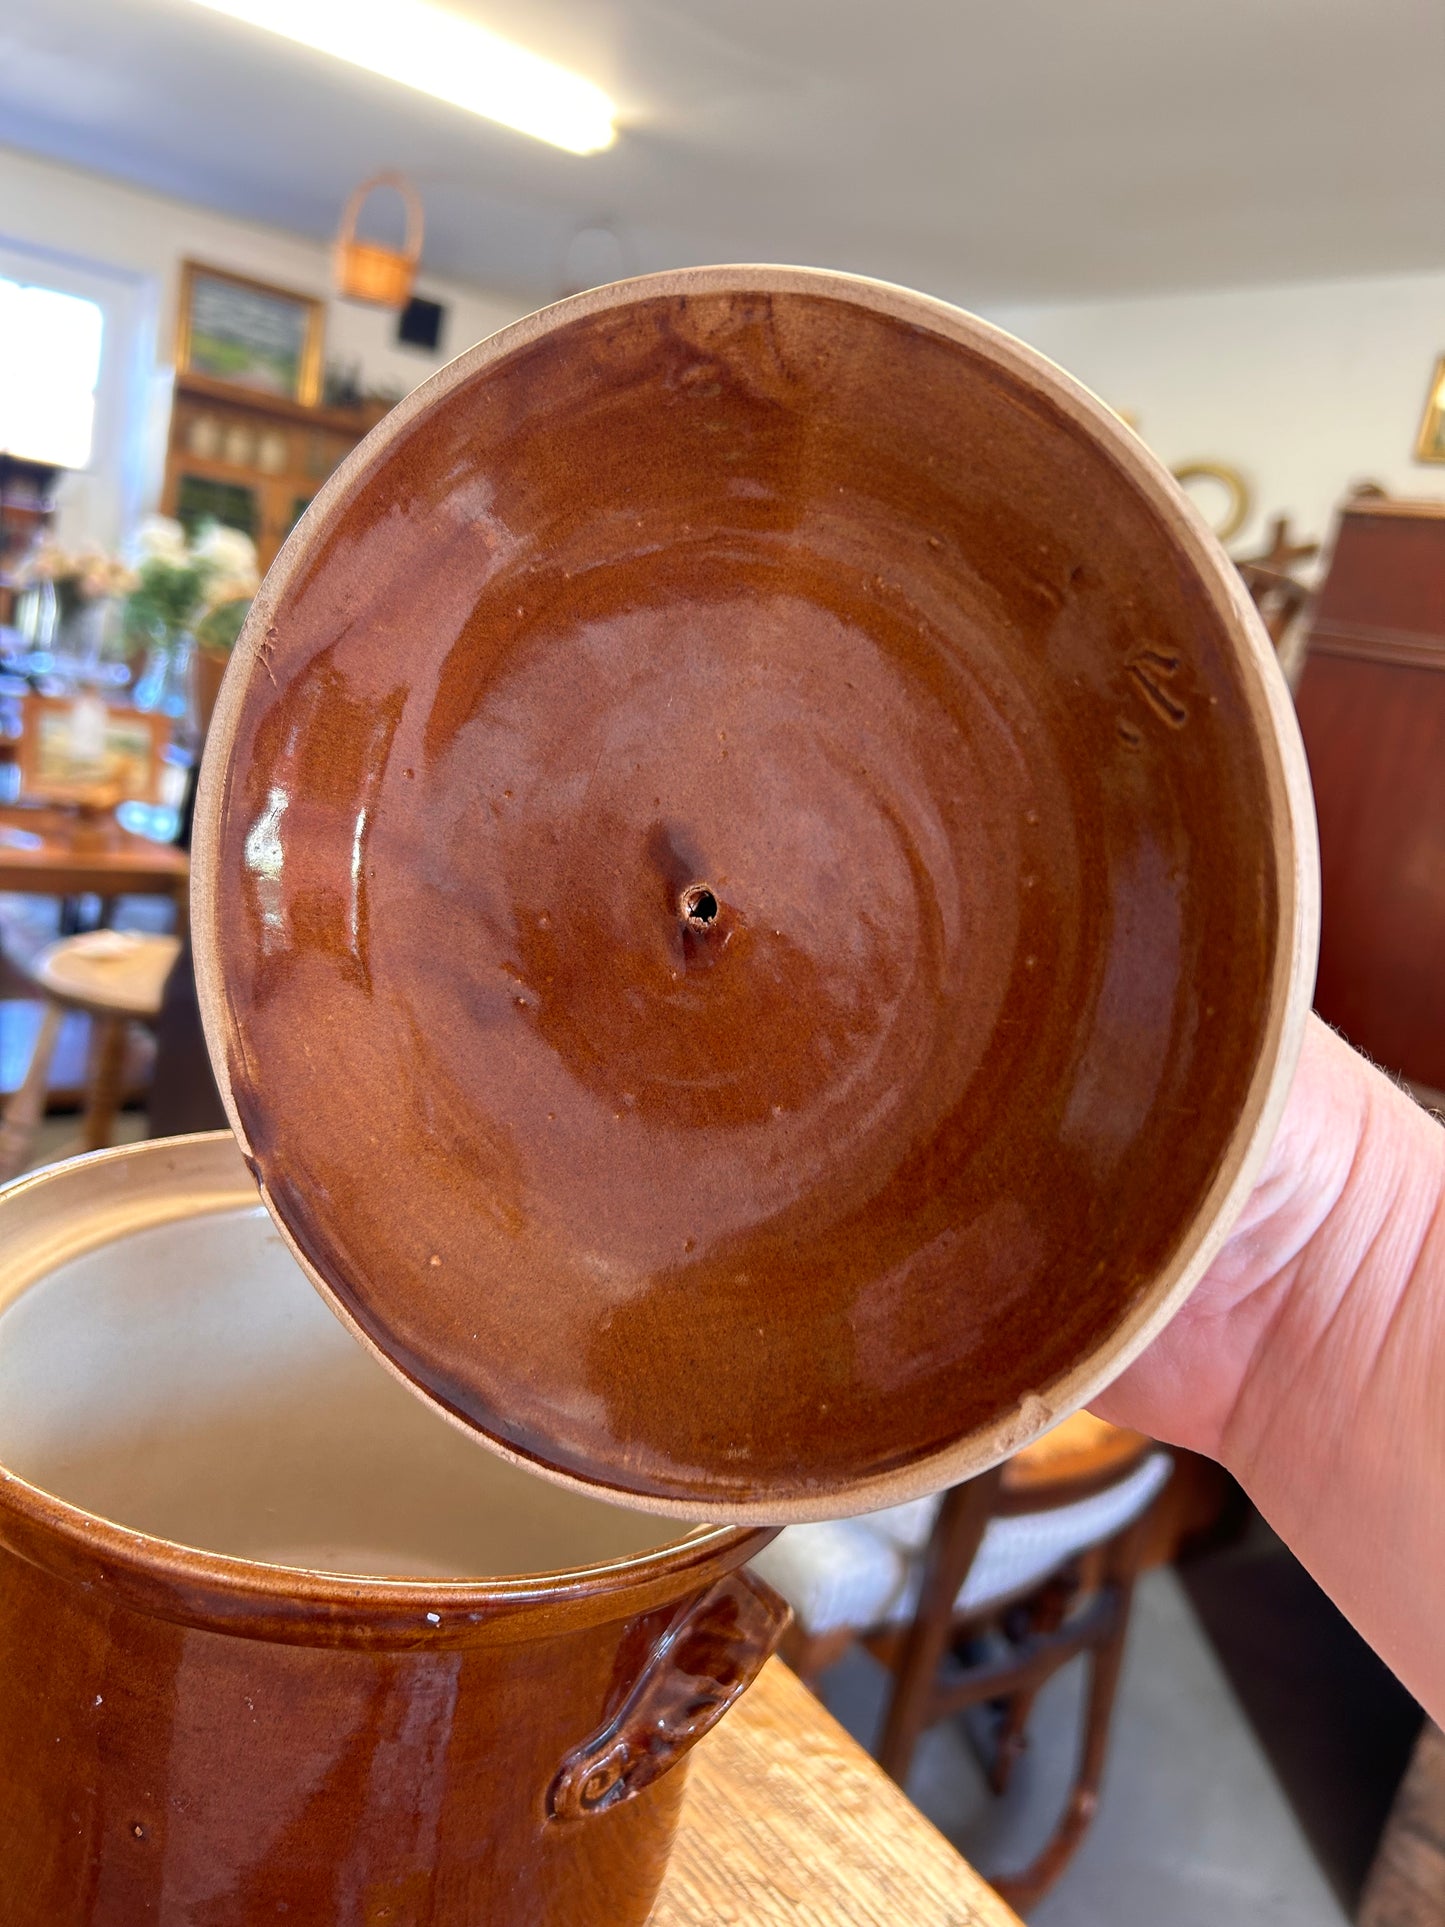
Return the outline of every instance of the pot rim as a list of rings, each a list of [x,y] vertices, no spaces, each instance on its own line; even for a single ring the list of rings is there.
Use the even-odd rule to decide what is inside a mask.
[[[288,538],[252,605],[216,707],[198,789],[192,852],[192,921],[198,994],[207,1043],[227,1114],[248,1162],[252,1155],[230,1083],[231,1014],[221,958],[217,896],[220,844],[231,774],[230,755],[251,676],[282,597],[308,564],[313,536],[364,483],[416,421],[460,386],[539,338],[590,315],[653,301],[725,293],[803,294],[853,304],[926,330],[971,352],[1047,402],[1069,427],[1090,437],[1147,506],[1194,575],[1231,651],[1260,750],[1279,900],[1276,945],[1258,1057],[1208,1191],[1155,1278],[1089,1355],[990,1421],[934,1450],[836,1486],[801,1481],[786,1494],[709,1501],[711,1511],[747,1527],[836,1519],[907,1502],[973,1477],[1018,1451],[1104,1390],[1147,1347],[1180,1308],[1218,1252],[1249,1196],[1285,1107],[1311,1006],[1319,939],[1320,877],[1313,797],[1299,724],[1272,646],[1241,579],[1200,513],[1158,458],[1109,406],[1045,356],[997,327],[943,300],[866,276],[777,264],[732,264],[671,270],[617,281],[538,309],[472,347],[410,392],[332,474]],[[691,1517],[697,1502],[578,1473],[525,1454],[454,1412],[396,1361],[352,1318],[296,1241],[263,1184],[261,1194],[298,1262],[359,1343],[432,1409],[503,1457],[563,1487],[665,1516]]]
[[[107,1591],[142,1612],[190,1626],[311,1643],[439,1648],[493,1636],[528,1637],[517,1616],[546,1613],[550,1632],[621,1618],[678,1597],[750,1559],[774,1536],[771,1531],[731,1525],[698,1525],[683,1537],[622,1558],[548,1572],[473,1579],[433,1580],[325,1573],[215,1553],[122,1526],[18,1476],[0,1461],[0,1547],[73,1582]],[[20,1177],[0,1190],[0,1272],[0,1319],[12,1293],[4,1291],[7,1267],[32,1283],[66,1260],[149,1227],[263,1203],[230,1131],[148,1140],[71,1158]],[[17,1242],[31,1213],[39,1230],[47,1218],[65,1215],[67,1236],[36,1241],[30,1260],[17,1262]],[[77,1217],[69,1193],[83,1188],[92,1210]],[[10,1228],[4,1214],[19,1211],[23,1223]]]

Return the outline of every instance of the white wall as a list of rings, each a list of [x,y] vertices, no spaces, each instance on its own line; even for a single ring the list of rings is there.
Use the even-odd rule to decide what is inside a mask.
[[[1415,464],[1411,452],[1436,354],[1445,353],[1445,277],[1442,273],[994,309],[989,317],[1031,342],[1135,419],[1140,432],[1169,464],[1212,459],[1240,468],[1252,486],[1256,512],[1231,547],[1243,554],[1258,539],[1269,516],[1287,510],[1299,530],[1324,538],[1335,506],[1351,483],[1368,477],[1399,493],[1445,495],[1445,468]],[[189,256],[323,296],[330,290],[329,250],[299,236],[238,221],[0,147],[0,252],[36,251],[80,280],[110,285],[117,322],[107,377],[113,386],[93,477],[71,484],[64,533],[113,543],[157,495],[170,393],[169,359],[180,261]],[[333,300],[327,310],[327,354],[361,366],[367,383],[410,388],[440,362],[391,345],[391,316]],[[421,290],[449,305],[448,358],[517,316],[515,300],[423,276]]]
[[[111,324],[102,376],[93,471],[64,484],[60,517],[62,538],[116,544],[158,496],[170,399],[171,359],[180,263],[188,257],[324,297],[330,292],[330,249],[299,236],[230,218],[0,147],[0,250],[11,273],[29,258],[32,278],[100,298]],[[519,315],[515,300],[422,275],[417,291],[445,303],[448,313],[442,356],[433,357],[393,345],[394,315],[334,300],[327,305],[326,358],[360,366],[367,385],[408,390],[462,350]]]
[[[1252,487],[1256,507],[1249,524],[1230,545],[1235,554],[1249,553],[1272,515],[1288,511],[1296,529],[1318,539],[1328,536],[1334,509],[1351,484],[1367,478],[1408,496],[1445,496],[1445,467],[1416,463],[1411,456],[1436,357],[1445,352],[1445,272],[990,310],[988,317],[1035,346],[1135,421],[1141,435],[1171,467],[1192,460],[1214,460],[1238,468]],[[1220,497],[1199,503],[1212,516]]]

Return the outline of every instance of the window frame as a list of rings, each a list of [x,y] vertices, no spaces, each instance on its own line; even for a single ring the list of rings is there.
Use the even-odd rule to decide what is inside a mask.
[[[156,394],[155,345],[159,303],[157,282],[145,275],[31,244],[0,232],[0,276],[91,301],[100,308],[103,319],[100,367],[97,381],[90,461],[84,470],[63,471],[58,490],[57,536],[68,543],[90,542],[116,549],[136,524],[145,504],[152,447],[157,432],[163,433],[167,396]]]

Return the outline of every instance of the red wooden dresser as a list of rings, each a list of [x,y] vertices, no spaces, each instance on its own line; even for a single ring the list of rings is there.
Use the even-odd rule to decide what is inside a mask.
[[[1307,660],[1296,700],[1317,796],[1322,860],[1322,943],[1316,1006],[1322,1015],[1380,1064],[1436,1091],[1445,1091],[1445,503],[1361,496],[1346,504],[1311,627]]]

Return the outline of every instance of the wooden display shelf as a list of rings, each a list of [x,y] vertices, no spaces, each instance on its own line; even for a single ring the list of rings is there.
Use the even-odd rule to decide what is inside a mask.
[[[321,405],[311,406],[280,396],[271,396],[193,373],[176,377],[175,393],[179,396],[240,409],[278,421],[287,421],[351,436],[359,440],[387,414],[393,404],[385,401],[367,402],[354,409],[329,408]]]
[[[355,409],[309,407],[283,397],[271,397],[194,374],[178,377],[173,401],[161,505],[164,513],[190,523],[208,514],[253,536],[261,568],[266,570],[304,509],[337,466],[390,407],[381,401]]]

